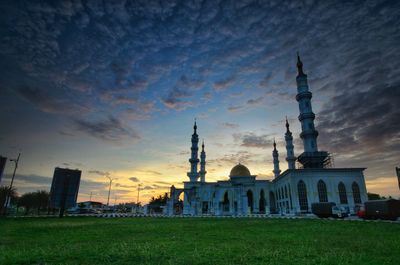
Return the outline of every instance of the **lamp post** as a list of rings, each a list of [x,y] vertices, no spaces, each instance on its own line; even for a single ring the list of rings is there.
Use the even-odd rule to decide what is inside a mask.
[[[110,197],[111,187],[113,180],[115,180],[115,178],[111,178],[110,176],[104,176],[109,179],[109,189],[108,193],[107,206],[109,206],[109,201]]]
[[[16,170],[17,170],[20,157],[21,154],[19,153],[17,158],[15,159],[10,159],[10,161],[15,163],[15,165],[11,181],[10,185],[6,199],[5,203],[5,207],[4,212],[6,216],[7,214],[7,210],[8,206],[11,201],[11,194],[13,186],[14,178],[15,178]]]

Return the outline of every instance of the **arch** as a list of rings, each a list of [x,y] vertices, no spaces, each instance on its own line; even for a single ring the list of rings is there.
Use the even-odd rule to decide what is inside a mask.
[[[248,207],[249,209],[250,207],[250,213],[253,213],[253,192],[250,190],[248,190],[246,194],[247,195]]]
[[[328,202],[327,189],[325,182],[323,180],[319,180],[317,184],[318,193],[319,201],[320,202]]]
[[[338,185],[338,189],[340,201],[341,204],[348,204],[346,189],[346,188],[343,182],[340,182]]]
[[[229,212],[230,210],[230,204],[229,195],[228,191],[225,191],[223,198],[222,204],[222,208],[223,212]]]
[[[307,212],[308,210],[308,205],[307,190],[306,186],[303,180],[300,180],[297,185],[298,191],[298,195],[300,210],[303,212]]]
[[[355,205],[356,204],[358,204],[362,203],[361,198],[359,186],[356,182],[353,182],[352,185],[353,197]]]
[[[179,215],[183,213],[184,207],[184,201],[186,201],[190,206],[191,204],[191,203],[189,195],[187,190],[183,189],[175,189],[174,195],[170,197],[174,198],[173,199],[173,214],[175,215]]]
[[[276,206],[275,195],[273,191],[270,191],[269,194],[270,207],[270,211],[271,213],[275,213],[276,211]]]
[[[260,192],[259,207],[259,212],[263,214],[264,212],[265,214],[265,194],[263,189],[262,188]]]

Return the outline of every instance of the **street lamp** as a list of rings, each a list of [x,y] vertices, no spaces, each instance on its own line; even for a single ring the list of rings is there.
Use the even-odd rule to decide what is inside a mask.
[[[104,176],[109,179],[109,189],[108,193],[107,206],[109,206],[109,201],[110,197],[111,187],[113,180],[117,179],[116,178],[112,178],[109,176]]]
[[[8,193],[6,199],[5,205],[5,209],[4,211],[5,215],[7,214],[7,210],[8,206],[11,201],[11,194],[13,186],[13,184],[15,176],[19,161],[20,157],[21,154],[19,153],[17,158],[15,159],[10,159],[10,161],[15,163],[15,165],[11,181]]]

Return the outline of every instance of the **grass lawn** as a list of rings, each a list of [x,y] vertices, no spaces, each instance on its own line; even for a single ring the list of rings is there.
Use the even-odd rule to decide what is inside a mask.
[[[63,219],[49,218],[34,218],[0,219],[0,264],[396,264],[400,264],[400,225],[388,223],[335,221],[325,220],[253,219],[231,219],[201,218],[190,219],[132,218],[110,219],[86,217],[72,217]]]

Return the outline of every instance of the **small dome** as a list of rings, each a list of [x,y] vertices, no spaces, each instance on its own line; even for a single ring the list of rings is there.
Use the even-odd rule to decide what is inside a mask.
[[[249,170],[246,166],[242,165],[239,162],[239,164],[233,167],[230,173],[230,177],[235,176],[246,177],[250,177],[251,175]]]

